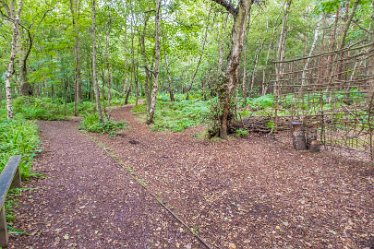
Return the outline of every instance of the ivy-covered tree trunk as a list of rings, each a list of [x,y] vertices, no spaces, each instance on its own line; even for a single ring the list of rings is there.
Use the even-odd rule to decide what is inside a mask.
[[[19,30],[18,31],[21,11],[23,2],[20,0],[18,2],[18,7],[16,12],[15,9],[15,1],[13,0],[10,5],[9,8],[9,17],[11,18],[12,24],[12,36],[11,49],[11,53],[9,61],[5,75],[5,80],[6,100],[7,118],[9,119],[13,119],[12,95],[11,87],[11,83],[10,81],[13,74],[14,68],[14,64],[16,56],[16,49],[17,41]]]
[[[156,27],[155,38],[155,52],[154,81],[151,98],[151,101],[147,119],[147,124],[152,124],[154,120],[154,116],[156,104],[156,99],[158,87],[159,66],[160,56],[160,16],[161,0],[156,0],[156,10],[155,23]]]
[[[223,81],[220,84],[218,88],[218,106],[220,115],[219,120],[219,136],[224,139],[227,139],[229,122],[232,117],[232,109],[231,107],[235,88],[238,83],[238,72],[241,54],[249,16],[249,12],[252,5],[252,0],[240,0],[237,8],[236,8],[224,0],[212,0],[220,4],[228,10],[234,17],[231,38],[231,48]]]
[[[96,105],[96,110],[97,110],[100,122],[104,121],[103,117],[103,113],[101,108],[100,99],[100,93],[98,81],[97,76],[97,70],[96,49],[96,0],[92,0],[92,74],[93,86],[95,95]]]

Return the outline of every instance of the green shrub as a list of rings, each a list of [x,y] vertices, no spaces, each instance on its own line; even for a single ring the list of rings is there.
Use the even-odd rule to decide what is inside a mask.
[[[83,130],[90,132],[99,133],[106,133],[112,135],[113,135],[118,131],[124,128],[124,123],[120,122],[115,122],[108,120],[103,121],[105,122],[100,122],[97,114],[89,114],[91,115],[86,115],[83,119],[80,124],[80,129]]]
[[[260,108],[264,108],[271,107],[274,105],[274,96],[270,94],[262,96],[261,96],[255,99],[254,98],[253,104]]]
[[[60,99],[42,98],[37,98],[31,97],[21,96],[14,99],[13,102],[14,113],[18,115],[22,115],[25,119],[36,120],[62,120],[66,119],[66,116],[68,111],[66,107]]]
[[[19,120],[6,120],[4,119],[0,121],[0,172],[6,164],[9,158],[14,155],[22,155],[22,160],[20,166],[21,176],[25,178],[29,177],[31,173],[31,163],[36,153],[39,142],[37,125],[33,121]]]
[[[249,135],[249,131],[245,129],[240,128],[236,130],[235,129],[235,134],[239,137],[247,137]]]
[[[196,126],[204,121],[206,117],[209,112],[211,103],[210,101],[194,100],[185,100],[186,97],[182,98],[183,95],[176,95],[176,102],[169,102],[168,95],[164,95],[160,97],[159,96],[156,108],[154,124],[152,127],[152,130],[157,131],[167,131],[180,132],[190,127]],[[147,106],[144,104],[136,106],[132,109],[132,112],[143,119],[145,119],[147,112]]]

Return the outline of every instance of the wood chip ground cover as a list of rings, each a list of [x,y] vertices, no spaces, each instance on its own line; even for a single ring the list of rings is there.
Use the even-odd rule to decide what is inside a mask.
[[[245,139],[235,139],[223,142],[209,142],[194,138],[193,134],[200,131],[199,126],[181,133],[151,132],[131,115],[129,106],[112,111],[112,117],[118,120],[125,120],[129,127],[120,136],[112,137],[105,135],[90,134],[125,163],[144,180],[148,188],[156,194],[198,234],[214,248],[372,248],[374,244],[374,193],[373,184],[374,168],[368,164],[337,157],[326,152],[315,154],[304,152],[296,152],[268,137],[253,135]],[[44,151],[36,160],[35,169],[46,174],[48,178],[29,182],[26,187],[36,188],[23,194],[16,212],[17,216],[16,227],[23,229],[29,234],[12,238],[12,248],[205,248],[133,180],[125,170],[92,141],[78,131],[75,122],[42,122],[40,125]]]

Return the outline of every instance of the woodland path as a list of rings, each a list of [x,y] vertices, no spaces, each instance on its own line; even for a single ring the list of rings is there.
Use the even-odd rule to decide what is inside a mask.
[[[374,244],[374,179],[374,169],[371,165],[334,156],[325,152],[317,154],[306,152],[296,152],[284,145],[276,142],[270,137],[253,135],[246,139],[233,139],[223,142],[214,142],[198,139],[193,136],[202,129],[194,128],[181,133],[152,132],[132,115],[128,106],[111,111],[114,119],[127,121],[126,131],[114,137],[95,134],[83,134],[78,131],[76,122],[40,122],[43,151],[35,160],[35,170],[46,174],[48,178],[31,181],[25,186],[36,189],[24,193],[16,210],[17,219],[15,226],[28,232],[32,236],[18,236],[11,239],[14,248],[175,248],[190,249],[205,248],[192,235],[163,208],[137,183],[123,167],[131,167],[133,173],[146,184],[149,192],[156,195],[213,248],[372,248]]]
[[[43,152],[37,158],[34,166],[37,171],[45,174],[47,178],[29,182],[25,187],[33,189],[22,195],[16,213],[17,219],[16,226],[26,231],[29,235],[12,237],[10,248],[80,248],[94,249],[99,248],[150,248],[150,245],[155,245],[159,248],[164,248],[165,243],[193,246],[200,249],[194,238],[148,195],[144,191],[114,160],[110,158],[99,148],[83,134],[77,130],[77,124],[73,122],[40,122],[41,138],[43,142]]]

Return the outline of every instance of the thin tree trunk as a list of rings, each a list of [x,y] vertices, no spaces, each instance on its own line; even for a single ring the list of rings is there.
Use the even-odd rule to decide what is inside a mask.
[[[308,71],[309,64],[317,43],[319,35],[320,22],[318,22],[317,25],[316,29],[315,29],[313,41],[310,49],[308,55],[308,59],[307,57],[306,62],[303,69],[301,82],[300,93],[302,93],[303,89],[304,84],[305,86],[306,75],[307,69]]]
[[[125,100],[124,104],[126,105],[129,104],[129,99],[131,91],[131,82],[130,80],[126,90],[125,95]]]
[[[260,54],[262,51],[265,40],[265,38],[261,44],[261,45],[257,50],[255,56],[253,70],[251,76],[251,83],[250,90],[251,94],[253,94],[253,90],[255,81],[255,76],[256,72],[259,59]]]
[[[243,69],[242,86],[242,90],[244,102],[246,105],[248,96],[247,80],[247,44],[246,42],[244,45],[244,52],[243,65]]]
[[[27,73],[27,61],[31,52],[31,50],[33,46],[33,38],[29,29],[26,30],[27,33],[28,45],[25,51],[24,50],[24,55],[22,59],[21,58],[20,69],[20,83],[21,87],[20,91],[21,95],[26,96],[32,96],[33,94],[33,88],[28,81]]]
[[[206,43],[207,39],[208,32],[210,19],[212,9],[212,5],[209,10],[209,11],[206,24],[204,36],[203,38],[201,51],[200,56],[197,63],[196,67],[191,78],[191,80],[186,92],[186,100],[190,99],[189,98],[189,93],[191,90],[197,74],[200,67],[205,50]]]
[[[147,119],[147,124],[152,124],[154,121],[154,116],[156,104],[156,99],[158,87],[159,68],[160,54],[160,18],[161,0],[156,0],[156,9],[155,24],[156,28],[155,33],[155,52],[154,81],[151,99],[151,102],[149,111]]]
[[[109,7],[108,5],[108,20],[106,34],[106,40],[105,55],[106,59],[107,79],[107,83],[108,91],[107,96],[108,104],[109,108],[111,104],[111,100],[112,96],[111,94],[112,74],[112,66],[110,53],[110,49],[111,43],[110,45],[111,40],[110,39],[111,25],[112,21]]]
[[[14,64],[16,56],[16,48],[17,44],[18,32],[20,16],[23,4],[22,0],[18,1],[17,11],[15,13],[15,1],[13,0],[10,6],[9,5],[10,11],[9,15],[12,20],[12,34],[11,53],[7,68],[7,70],[5,74],[5,80],[6,100],[7,118],[9,119],[13,119],[12,93],[11,88],[11,83],[10,81],[13,74],[14,68]]]
[[[98,81],[97,76],[96,52],[96,4],[96,0],[92,0],[92,31],[91,29],[92,35],[92,77],[96,103],[96,109],[98,113],[100,123],[101,122],[102,124],[104,122],[102,109],[101,110],[100,97],[100,93]]]
[[[350,27],[357,8],[359,3],[359,0],[355,0],[353,4],[352,10],[349,16],[348,17],[349,5],[349,1],[346,2],[346,21],[345,25],[341,39],[340,46],[339,44],[339,49],[343,49],[346,43],[346,37],[348,33]],[[338,78],[342,81],[345,76],[345,74],[341,73],[345,71],[343,60],[339,64],[339,72],[338,70],[339,75]],[[345,57],[345,53],[344,50],[341,54],[341,58],[343,59]]]
[[[282,28],[278,44],[277,56],[277,60],[281,62],[284,58],[285,48],[286,39],[288,31],[287,24],[288,26],[288,17],[290,8],[292,1],[293,0],[287,0],[287,2],[285,2],[283,18],[282,24]],[[283,67],[281,63],[278,63],[276,67],[276,84],[278,85],[281,75],[283,71]]]
[[[135,90],[135,99],[136,97],[135,103],[136,107],[139,103],[139,89],[138,74],[138,70],[139,66],[137,62],[135,65],[134,74],[134,80],[135,86],[134,84]]]
[[[347,19],[344,29],[339,48],[342,49],[344,48],[346,40],[346,37],[354,16],[359,3],[359,0],[355,0],[353,4],[352,10],[349,16]],[[348,3],[348,9],[349,7],[349,1]]]
[[[74,44],[75,65],[74,86],[74,115],[77,116],[78,114],[77,106],[80,100],[81,94],[80,92],[81,88],[80,86],[81,82],[81,68],[80,47],[79,22],[80,10],[79,5],[80,7],[80,0],[70,0],[70,10],[71,10],[73,26],[74,34],[75,46]]]
[[[145,40],[147,25],[149,17],[147,12],[146,14],[145,12],[143,31],[141,35],[139,37],[139,43],[142,56],[143,63],[143,67],[145,72],[145,78],[144,89],[146,100],[147,107],[147,111],[151,110],[150,109],[151,97],[151,89],[150,85],[152,77],[151,76],[150,70],[148,68],[148,62],[145,47]]]
[[[282,24],[282,28],[278,44],[277,56],[277,60],[280,61],[284,60],[285,46],[288,29],[287,27],[289,11],[291,6],[292,0],[287,0],[287,2],[285,2],[283,18]],[[276,80],[274,86],[273,92],[275,97],[275,110],[274,117],[275,129],[277,128],[277,124],[278,120],[277,116],[278,114],[278,105],[279,100],[278,98],[280,81],[281,79],[281,75],[283,72],[283,67],[282,63],[278,63],[275,68],[276,70]]]
[[[262,95],[265,95],[267,92],[268,88],[268,84],[266,82],[266,71],[265,71],[267,68],[270,56],[270,52],[272,48],[273,43],[270,43],[268,49],[266,58],[265,63],[265,69],[263,70],[263,74],[262,91]]]
[[[137,76],[138,68],[137,70],[138,66],[136,62],[135,64],[135,50],[134,43],[135,35],[134,26],[136,25],[135,20],[135,18],[133,8],[131,8],[131,27],[130,25],[131,33],[131,81],[133,85],[135,88],[135,92],[136,98],[135,105],[138,105],[139,99],[139,88]]]
[[[164,54],[165,58],[165,64],[168,77],[168,90],[170,98],[170,101],[173,102],[175,101],[173,89],[172,84],[172,78],[169,66],[169,62],[167,57],[167,53],[165,50]]]

